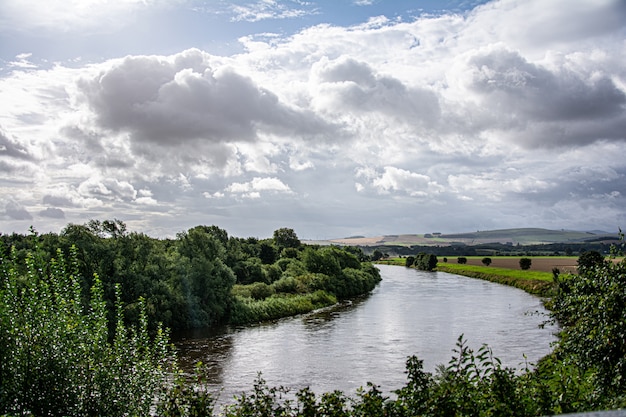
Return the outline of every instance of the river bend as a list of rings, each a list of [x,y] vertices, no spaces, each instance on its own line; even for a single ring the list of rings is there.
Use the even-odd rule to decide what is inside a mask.
[[[177,342],[183,368],[190,369],[199,360],[207,366],[210,386],[222,391],[221,398],[227,399],[243,391],[249,391],[259,371],[270,386],[286,386],[295,390],[309,386],[318,394],[338,389],[349,395],[370,381],[380,386],[385,394],[402,387],[406,381],[404,372],[407,357],[414,354],[424,361],[425,370],[433,372],[438,364],[448,364],[457,339],[462,333],[470,346],[476,350],[485,342],[506,366],[522,368],[526,362],[533,363],[550,352],[550,344],[556,340],[554,326],[541,326],[547,319],[547,312],[538,298],[512,287],[441,272],[425,272],[397,266],[378,265],[383,279],[371,295],[344,305],[306,315],[253,326],[220,329],[211,333],[197,332],[184,335]]]

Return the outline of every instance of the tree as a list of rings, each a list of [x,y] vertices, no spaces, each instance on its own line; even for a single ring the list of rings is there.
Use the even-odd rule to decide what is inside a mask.
[[[414,263],[415,267],[420,270],[428,271],[432,271],[437,265],[438,261],[437,257],[433,254],[429,254],[421,252],[416,257]]]
[[[596,251],[593,250],[584,252],[579,256],[578,261],[578,271],[581,272],[594,268],[603,264],[605,260],[603,255]]]
[[[236,280],[233,271],[224,263],[225,255],[225,249],[220,238],[215,234],[213,229],[200,226],[191,229],[186,233],[179,233],[177,247],[180,258],[176,263],[182,294],[189,304],[190,324],[193,328],[217,324],[225,319],[231,300],[230,292]]]
[[[372,261],[377,261],[383,258],[384,255],[383,254],[380,250],[376,249],[377,250],[374,250],[371,257]]]
[[[488,266],[492,263],[492,259],[488,257],[484,257],[481,262],[486,266]]]
[[[265,241],[262,241],[259,246],[260,249],[258,258],[259,257],[263,264],[272,264],[276,261],[277,255],[275,247],[269,242]]]
[[[407,256],[406,260],[405,261],[405,265],[407,268],[413,266],[413,265],[415,261],[415,257],[411,256]]]
[[[289,228],[280,228],[274,232],[273,238],[274,240],[274,244],[281,250],[285,248],[300,248],[301,243],[298,237],[293,229]]]
[[[624,336],[626,332],[626,276],[626,260],[618,263],[602,262],[591,268],[582,267],[577,275],[562,274],[557,277],[558,290],[553,302],[553,314],[565,330],[555,352],[558,357],[567,358],[568,363],[584,372],[589,372],[594,376],[588,380],[597,381],[599,391],[607,398],[618,398],[626,393],[626,345]]]
[[[460,264],[466,264],[467,262],[467,258],[465,257],[458,257],[457,259],[457,263]]]
[[[113,327],[109,326],[102,282],[95,278],[87,308],[82,306],[81,277],[77,269],[78,262],[76,247],[71,247],[68,261],[59,249],[54,258],[47,261],[36,251],[30,252],[25,260],[27,272],[23,275],[17,271],[15,252],[7,255],[0,246],[0,415],[87,416],[148,415],[159,390],[167,390],[169,365],[172,356],[165,333],[158,331],[155,339],[149,339],[144,303],[140,300],[140,318],[137,327],[127,327],[124,322],[118,286]]]
[[[532,264],[532,260],[529,258],[524,257],[519,259],[519,265],[522,270],[529,270]]]

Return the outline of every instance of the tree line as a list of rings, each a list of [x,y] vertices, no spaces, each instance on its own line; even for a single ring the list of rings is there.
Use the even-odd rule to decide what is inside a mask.
[[[85,224],[69,224],[59,233],[38,234],[34,231],[27,235],[14,234],[0,236],[2,243],[8,252],[14,251],[21,273],[25,273],[25,260],[29,253],[34,253],[46,263],[57,257],[57,249],[67,256],[73,246],[76,252],[77,270],[80,274],[83,300],[87,299],[97,278],[101,281],[104,299],[108,306],[109,318],[113,317],[117,288],[124,307],[124,319],[135,324],[139,319],[139,298],[145,305],[149,329],[154,330],[160,324],[174,331],[232,323],[241,324],[288,316],[332,304],[342,299],[368,293],[380,280],[380,275],[360,249],[303,245],[293,229],[282,228],[275,231],[272,238],[265,239],[233,237],[217,226],[197,226],[177,234],[175,239],[156,239],[142,233],[130,232],[121,220],[92,220]]]
[[[112,287],[113,299],[107,301],[107,278],[96,273],[89,279],[91,287],[85,292],[84,255],[77,245],[68,242],[68,250],[58,249],[51,255],[36,244],[30,249],[16,244],[0,248],[0,415],[67,416],[217,416],[235,417],[262,416],[316,417],[386,416],[393,417],[426,416],[538,416],[626,407],[626,261],[615,262],[593,253],[579,258],[578,274],[554,274],[558,291],[549,304],[553,320],[558,321],[562,330],[551,354],[519,371],[504,367],[486,345],[476,351],[468,348],[461,334],[449,364],[440,365],[434,373],[424,371],[422,361],[415,355],[406,360],[407,383],[389,396],[373,382],[358,390],[355,397],[339,391],[316,394],[306,387],[292,394],[287,387],[268,387],[260,374],[252,388],[218,410],[214,394],[202,388],[204,374],[200,365],[192,381],[180,373],[165,329],[158,326],[154,333],[148,330],[148,303],[144,296],[134,300],[138,320],[127,323],[122,282],[115,282]],[[300,255],[294,258],[314,269],[308,272],[311,279],[319,278],[324,286],[350,290],[326,278],[328,272],[354,269],[356,255],[333,248],[305,248],[288,247]],[[212,242],[207,230],[224,231],[202,227],[192,229],[169,243],[174,246],[189,245],[176,256],[187,257],[200,248],[192,242]],[[212,264],[202,257],[199,262],[220,270],[221,258]],[[114,237],[107,232],[105,239],[120,238],[125,232]],[[41,236],[32,236],[33,241],[42,243]],[[219,244],[209,250],[219,250]],[[238,280],[232,271],[231,279]]]

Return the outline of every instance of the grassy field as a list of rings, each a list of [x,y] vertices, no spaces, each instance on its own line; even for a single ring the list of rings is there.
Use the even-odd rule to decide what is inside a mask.
[[[476,273],[483,273],[508,277],[510,278],[531,280],[548,281],[553,281],[553,276],[552,272],[541,271],[537,270],[521,270],[518,263],[516,269],[499,267],[469,264],[469,259],[468,264],[446,263],[439,262],[437,268],[439,270],[445,270],[449,272],[459,273],[463,272]]]
[[[436,270],[481,279],[512,286],[522,289],[532,294],[544,297],[549,297],[554,293],[555,285],[553,278],[552,269],[556,267],[563,273],[576,272],[577,257],[530,257],[532,264],[530,270],[521,270],[519,266],[519,257],[491,257],[492,261],[491,266],[483,266],[482,261],[483,257],[467,257],[467,264],[457,264],[457,257],[449,257],[447,262],[442,262],[443,258],[441,256]],[[405,266],[406,258],[393,258],[378,262],[380,263]]]

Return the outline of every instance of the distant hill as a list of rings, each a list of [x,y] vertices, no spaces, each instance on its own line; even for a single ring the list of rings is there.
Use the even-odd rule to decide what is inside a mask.
[[[378,246],[382,245],[411,246],[415,245],[426,246],[479,245],[479,244],[496,243],[516,245],[525,245],[559,243],[577,243],[616,240],[617,234],[600,231],[586,232],[587,231],[553,230],[538,228],[515,228],[513,229],[505,229],[448,234],[436,233],[389,235],[370,237],[356,236],[329,240],[325,242],[315,242],[321,243],[359,246]]]

